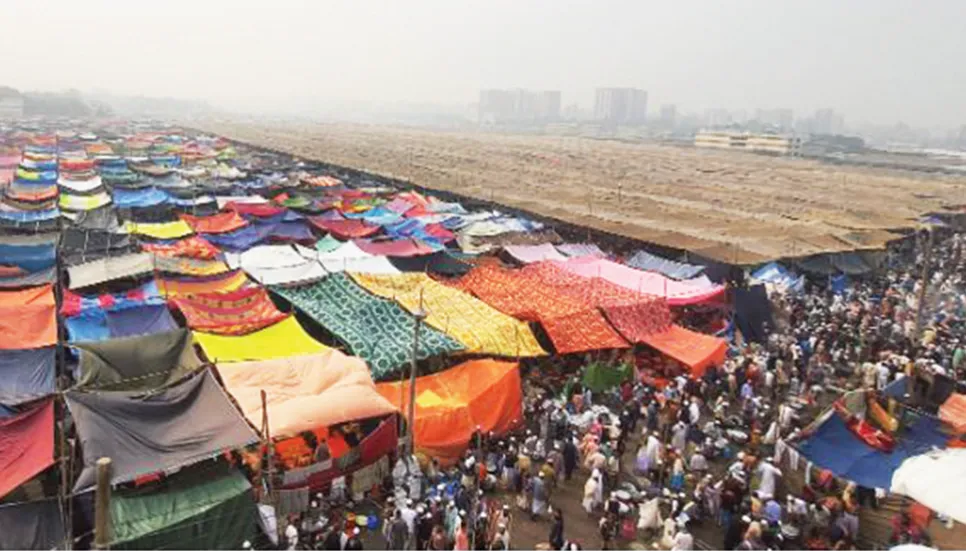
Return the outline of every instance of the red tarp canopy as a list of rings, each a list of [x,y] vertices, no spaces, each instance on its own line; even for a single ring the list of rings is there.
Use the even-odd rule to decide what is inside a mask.
[[[0,499],[50,466],[54,464],[54,406],[52,400],[48,400],[20,414],[0,420]]]
[[[224,212],[209,216],[194,216],[186,214],[181,215],[182,220],[186,222],[196,233],[225,233],[234,231],[248,225],[246,221],[236,212]]]
[[[169,302],[180,310],[186,319],[188,327],[200,331],[224,335],[244,335],[272,325],[286,318],[288,314],[282,312],[277,309],[264,288],[253,286],[226,292],[204,293],[170,298]]]
[[[371,236],[378,232],[381,228],[380,226],[368,224],[360,220],[326,220],[320,217],[309,217],[308,220],[317,227],[332,234],[336,237],[343,239],[361,238]]]
[[[241,214],[245,214],[257,217],[272,217],[284,213],[286,209],[266,203],[241,203],[232,201],[226,204],[225,209]]]
[[[689,330],[677,325],[671,325],[666,331],[650,334],[644,338],[643,342],[686,365],[691,369],[692,376],[696,378],[702,377],[708,366],[723,364],[727,350],[727,342],[723,339]]]

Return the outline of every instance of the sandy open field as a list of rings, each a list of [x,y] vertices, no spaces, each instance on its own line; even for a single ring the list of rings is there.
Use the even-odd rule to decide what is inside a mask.
[[[912,227],[921,215],[966,203],[966,178],[830,166],[813,161],[647,144],[633,144],[577,138],[460,133],[374,126],[212,121],[194,126],[241,142],[273,148],[300,156],[407,180],[427,188],[450,191],[523,209],[534,213],[665,246],[686,250],[731,263],[750,264],[778,258],[877,247],[896,236],[886,231]]]

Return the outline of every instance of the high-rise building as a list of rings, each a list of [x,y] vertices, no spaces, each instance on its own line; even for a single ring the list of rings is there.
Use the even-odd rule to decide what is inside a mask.
[[[792,109],[782,108],[777,109],[757,109],[755,119],[760,125],[781,131],[789,131],[793,130],[794,117],[794,113]]]
[[[560,119],[561,99],[561,91],[533,91],[522,89],[491,89],[480,91],[479,112],[479,122],[484,123],[529,123],[554,121]]]
[[[647,92],[636,88],[597,88],[596,93],[594,114],[596,120],[616,125],[625,124],[642,124],[646,121],[647,105]]]
[[[677,115],[676,106],[673,104],[665,104],[660,107],[659,121],[660,125],[665,128],[674,128],[676,123]]]
[[[709,128],[721,128],[731,125],[733,121],[731,114],[728,109],[720,108],[711,108],[705,110],[705,120],[704,125]]]

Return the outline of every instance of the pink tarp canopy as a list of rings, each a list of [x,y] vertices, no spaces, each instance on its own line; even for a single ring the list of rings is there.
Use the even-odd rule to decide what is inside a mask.
[[[725,290],[724,286],[714,284],[704,276],[688,280],[674,280],[655,272],[648,272],[640,270],[608,260],[586,257],[554,262],[559,266],[570,272],[586,277],[599,277],[626,288],[636,291],[666,298],[669,305],[676,306],[700,303],[721,298]]]
[[[512,245],[504,247],[504,250],[515,259],[523,263],[531,263],[548,260],[564,261],[568,258],[562,254],[551,244],[547,243],[539,245]]]

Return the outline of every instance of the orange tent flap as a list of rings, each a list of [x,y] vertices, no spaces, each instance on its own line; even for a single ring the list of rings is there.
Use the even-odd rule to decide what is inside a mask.
[[[0,292],[0,350],[38,348],[55,344],[57,340],[56,305],[52,285],[49,284],[22,290]]]
[[[376,390],[365,362],[355,356],[348,356],[334,348],[320,353],[268,360],[217,364],[217,368],[225,387],[235,399],[249,421],[256,426],[261,426],[262,418],[261,390],[265,390],[269,426],[273,439],[295,436],[304,431],[390,414],[396,411],[394,405],[382,397]]]
[[[939,407],[939,416],[941,420],[951,425],[957,434],[966,432],[966,395],[962,394],[954,393]]]
[[[701,377],[709,365],[720,365],[724,361],[727,350],[727,343],[724,339],[692,331],[677,325],[671,325],[668,330],[651,334],[644,338],[644,342],[666,355],[671,357],[690,367],[694,377]]]
[[[416,379],[416,388],[414,431],[416,448],[432,457],[437,457],[443,465],[456,462],[469,443],[469,439],[478,425],[482,430],[502,434],[522,422],[522,396],[518,363],[487,359],[468,361],[445,371]],[[409,381],[377,384],[376,389],[381,395],[398,407],[403,414],[408,413]]]

